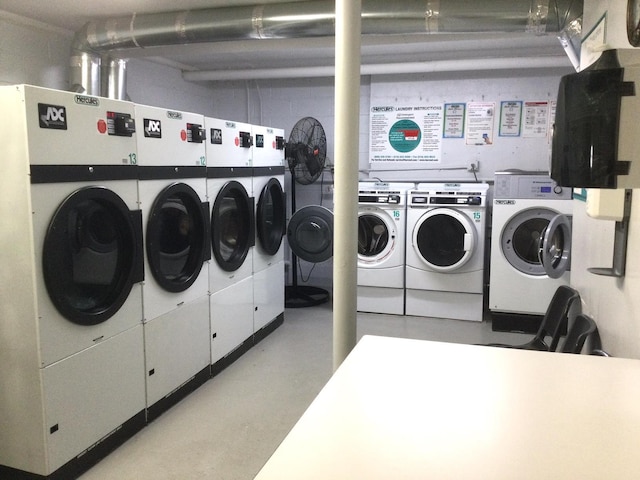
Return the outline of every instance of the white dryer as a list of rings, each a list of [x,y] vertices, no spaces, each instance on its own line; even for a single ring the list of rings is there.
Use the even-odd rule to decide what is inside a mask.
[[[490,266],[489,309],[493,312],[539,315],[543,315],[557,287],[570,283],[570,271],[567,271],[557,278],[552,278],[548,276],[539,258],[540,240],[551,220],[559,214],[571,216],[573,207],[571,189],[558,186],[545,172],[529,172],[516,170],[512,171],[496,172],[493,206],[491,255]]]
[[[359,182],[357,290],[357,311],[403,315],[405,308],[405,290],[404,285],[406,217],[406,195],[408,190],[415,188],[415,183]]]
[[[3,418],[0,430],[0,478],[15,478],[26,472],[39,476],[71,477],[70,472],[84,469],[145,423],[145,396],[141,282],[143,278],[142,223],[138,204],[134,104],[22,85],[0,87],[0,138],[5,158],[0,184],[5,199],[0,206],[0,216],[3,226],[1,257],[3,265],[0,292],[0,406]]]
[[[253,125],[253,190],[256,200],[255,205],[256,237],[253,258],[254,329],[254,333],[259,337],[281,324],[284,318],[284,303],[285,291],[283,238],[286,226],[286,202],[284,190],[284,130],[269,127]]]
[[[253,330],[253,254],[255,242],[255,211],[252,181],[252,140],[251,125],[242,123],[212,118],[205,118],[205,125],[208,138],[206,144],[207,166],[207,188],[211,211],[211,244],[213,256],[210,266],[209,288],[210,292],[211,364],[214,373],[244,351],[246,345],[252,342]]]
[[[209,226],[209,205],[207,201],[204,117],[198,114],[173,111],[149,106],[135,105],[135,115],[138,122],[137,143],[139,181],[139,198],[145,238],[145,270],[147,274],[143,287],[143,302],[148,420],[154,417],[188,392],[208,379],[210,370],[209,311],[209,261],[210,257]]]
[[[486,196],[489,185],[482,183],[420,183],[415,190],[408,192],[407,206],[406,291],[406,314],[411,315],[477,321],[483,321],[484,290],[484,252],[486,229]]]

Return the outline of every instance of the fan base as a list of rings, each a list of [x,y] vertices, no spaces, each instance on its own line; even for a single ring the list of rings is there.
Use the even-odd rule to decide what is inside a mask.
[[[285,291],[285,308],[301,308],[315,306],[322,304],[328,301],[329,297],[329,292],[326,290],[319,287],[309,286],[286,286]]]

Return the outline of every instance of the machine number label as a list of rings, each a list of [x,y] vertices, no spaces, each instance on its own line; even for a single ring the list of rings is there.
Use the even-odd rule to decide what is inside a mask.
[[[136,165],[137,163],[137,157],[136,153],[130,153],[129,156],[129,163],[132,165]]]
[[[52,105],[48,104],[38,103],[39,124],[40,128],[52,129],[67,130],[67,123],[66,108],[63,106]]]
[[[393,214],[394,219],[399,219],[400,217],[400,212],[399,210],[395,210],[394,209]]]
[[[201,156],[199,160],[200,160],[200,164],[201,166],[205,166],[206,164],[206,158],[205,156]]]
[[[474,212],[473,215],[474,221],[480,221],[481,219],[481,213],[479,212]]]

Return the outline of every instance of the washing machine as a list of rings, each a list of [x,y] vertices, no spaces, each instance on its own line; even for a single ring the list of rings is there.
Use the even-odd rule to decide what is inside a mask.
[[[211,244],[213,256],[210,265],[209,287],[210,295],[211,362],[213,373],[216,373],[218,363],[225,365],[231,352],[240,353],[253,335],[253,256],[255,241],[255,204],[253,196],[253,183],[252,150],[253,140],[251,125],[207,117],[205,123],[207,138],[206,146],[207,166],[207,189],[211,210]]]
[[[358,223],[357,292],[357,311],[403,315],[405,310],[405,271],[406,197],[407,191],[413,189],[416,185],[411,183],[359,182]]]
[[[254,332],[258,337],[282,323],[284,316],[285,281],[284,272],[284,255],[283,238],[286,226],[286,202],[284,190],[284,130],[270,127],[253,125],[252,129],[253,137],[253,181],[252,185],[255,202],[256,237],[253,258]]]
[[[409,191],[407,200],[406,275],[406,314],[411,315],[475,321],[482,321],[484,298],[484,268],[486,225],[486,200],[488,185],[483,183],[420,183],[415,190]]]
[[[141,284],[144,275],[141,216],[138,204],[134,107],[131,103],[23,85],[0,87],[0,137],[4,158],[0,184],[4,198],[0,211],[3,227],[1,255],[2,265],[0,296],[0,410],[3,416],[0,431],[0,478],[19,478],[26,473],[45,477],[54,473],[61,478],[71,478],[71,472],[81,471],[145,424],[145,395]]]
[[[558,186],[546,172],[531,172],[516,170],[498,172],[495,175],[492,226],[492,234],[490,268],[489,309],[493,312],[500,312],[536,315],[543,315],[554,293],[558,286],[569,284],[570,278],[570,269],[556,278],[549,277],[539,257],[540,241],[551,221],[560,214],[571,217],[573,207],[571,189]]]
[[[208,379],[210,368],[209,313],[209,261],[211,257],[209,235],[209,207],[207,196],[204,116],[192,113],[175,111],[135,104],[135,117],[139,124],[136,134],[137,140],[139,201],[143,219],[146,278],[142,288],[146,371],[147,414],[150,420],[182,396]]]

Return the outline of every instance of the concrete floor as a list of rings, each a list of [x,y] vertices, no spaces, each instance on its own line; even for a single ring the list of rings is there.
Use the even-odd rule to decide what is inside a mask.
[[[284,324],[231,365],[151,423],[82,476],[80,480],[180,480],[191,479],[252,480],[330,377],[332,373],[332,313],[330,303],[316,307],[286,310]],[[358,337],[367,334],[414,338],[461,343],[486,343],[491,342],[522,343],[532,336],[514,333],[492,332],[490,322],[474,322],[372,314],[358,314]]]

